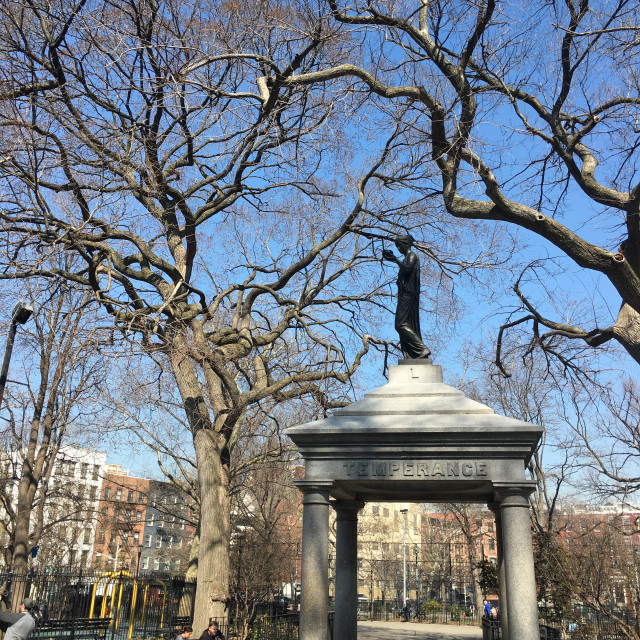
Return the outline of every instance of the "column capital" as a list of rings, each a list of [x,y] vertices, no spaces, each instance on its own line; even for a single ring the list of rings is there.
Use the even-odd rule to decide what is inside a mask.
[[[336,520],[339,521],[348,520],[357,521],[357,516],[358,512],[364,505],[364,501],[350,500],[335,500],[330,502],[336,514]]]
[[[353,511],[357,512],[363,508],[366,502],[359,500],[353,500],[339,499],[337,500],[332,500],[331,505],[336,512],[341,511]]]
[[[528,506],[528,497],[536,490],[536,485],[535,481],[530,481],[516,484],[504,483],[494,483],[495,495],[496,503],[490,503],[492,505],[497,503],[500,509],[512,506]],[[493,510],[491,506],[488,503],[488,507]]]
[[[329,499],[330,491],[333,485],[332,481],[295,480],[294,483],[303,494],[302,503],[303,505],[314,504],[320,504],[325,506],[329,506]]]

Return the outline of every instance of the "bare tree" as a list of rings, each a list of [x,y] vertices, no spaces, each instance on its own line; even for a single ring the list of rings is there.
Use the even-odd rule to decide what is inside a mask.
[[[274,459],[246,469],[235,477],[238,487],[234,495],[232,524],[234,531],[231,554],[232,582],[235,586],[233,595],[236,608],[237,631],[241,637],[246,637],[249,622],[253,619],[257,605],[273,600],[294,574],[301,537],[301,514],[299,493],[293,484],[294,468],[284,460]],[[267,441],[264,446],[267,451],[273,451],[274,447]]]
[[[484,559],[484,554],[482,524],[482,512],[478,509],[466,504],[446,504],[444,512],[451,515],[454,522],[457,526],[464,542],[469,564],[476,605],[480,607],[483,597],[481,585],[482,579],[482,563]],[[478,521],[481,527],[477,526]],[[477,553],[480,548],[480,554]]]
[[[5,413],[9,415],[7,426],[3,430],[3,461],[13,481],[5,484],[2,494],[3,526],[9,537],[5,552],[5,561],[17,575],[27,573],[29,552],[49,530],[62,524],[66,527],[86,522],[87,506],[95,497],[81,495],[71,487],[52,482],[53,467],[61,461],[60,449],[63,445],[78,439],[89,422],[94,426],[97,415],[94,403],[90,414],[88,404],[96,401],[105,370],[96,351],[96,330],[88,293],[79,293],[76,287],[60,282],[38,292],[28,285],[26,293],[35,308],[35,314],[24,334],[26,338],[22,347],[23,381],[20,386],[12,385],[7,389]],[[64,502],[65,509],[53,510],[52,505],[61,506]]]
[[[200,2],[190,11],[156,0],[115,0],[78,12],[75,4],[29,2],[20,15],[22,22],[4,21],[2,64],[26,74],[45,65],[27,49],[26,42],[41,42],[57,68],[58,87],[2,103],[0,129],[16,143],[0,165],[6,185],[0,212],[1,233],[8,244],[1,269],[3,278],[60,278],[84,286],[122,332],[172,375],[196,457],[201,522],[216,521],[217,527],[200,527],[195,626],[203,626],[209,617],[223,615],[228,596],[229,491],[231,452],[247,411],[269,398],[280,403],[311,400],[323,411],[343,402],[349,390],[336,385],[350,380],[372,342],[366,332],[386,309],[387,285],[380,286],[380,263],[373,237],[350,235],[355,227],[371,235],[379,225],[372,208],[388,211],[386,229],[405,228],[403,212],[384,199],[385,165],[396,152],[396,132],[365,151],[345,146],[347,123],[329,116],[354,107],[284,82],[297,71],[308,73],[342,52],[342,40],[311,7],[267,3],[249,7]],[[83,264],[51,268],[43,258],[61,251],[77,256]],[[51,49],[46,35],[67,22],[70,26]],[[422,197],[418,216],[423,223],[431,219],[427,202]],[[361,171],[344,166],[351,155],[358,155]],[[433,261],[435,273],[446,273],[447,264]]]
[[[613,378],[610,382],[595,389],[586,389],[573,384],[565,406],[565,418],[572,428],[575,442],[570,451],[586,471],[582,478],[582,488],[597,498],[603,500],[614,497],[625,502],[634,501],[634,496],[640,487],[640,470],[637,462],[640,452],[640,391],[635,380]]]
[[[621,526],[620,520],[607,522],[601,517],[582,530],[578,527],[571,527],[572,531],[568,532],[566,543],[568,550],[570,573],[568,577],[574,590],[573,595],[584,602],[612,625],[619,636],[634,640],[640,639],[640,626],[638,622],[638,611],[640,607],[639,556],[633,542],[633,536],[636,532],[630,528]],[[576,525],[579,518],[573,518]]]
[[[547,241],[580,268],[603,276],[619,295],[620,311],[614,324],[594,307],[587,316],[575,312],[566,318],[567,301],[560,296],[548,312],[527,296],[519,278],[514,286],[523,313],[511,316],[504,329],[528,323],[533,327],[532,344],[552,352],[561,337],[595,347],[617,340],[636,362],[640,362],[640,187],[637,158],[639,93],[638,72],[638,4],[629,0],[612,0],[592,6],[588,1],[502,5],[492,0],[475,3],[418,1],[343,2],[327,0],[326,6],[353,49],[344,64],[322,63],[322,68],[304,73],[301,69],[284,80],[285,86],[307,86],[317,83],[324,96],[328,82],[337,90],[369,91],[369,110],[360,113],[387,120],[389,128],[403,127],[404,166],[412,165],[410,188],[419,189],[437,188],[426,174],[416,181],[426,163],[438,172],[440,192],[452,222],[467,219],[511,223]],[[261,83],[269,88],[276,76],[269,71]],[[574,216],[565,214],[572,208],[581,211]]]

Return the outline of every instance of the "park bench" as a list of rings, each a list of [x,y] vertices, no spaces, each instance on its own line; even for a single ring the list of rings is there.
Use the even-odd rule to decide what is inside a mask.
[[[45,621],[39,621],[31,634],[30,638],[45,639],[52,638],[56,640],[84,640],[88,639],[95,640],[103,636],[111,621],[111,618],[76,618],[74,619],[49,619]]]

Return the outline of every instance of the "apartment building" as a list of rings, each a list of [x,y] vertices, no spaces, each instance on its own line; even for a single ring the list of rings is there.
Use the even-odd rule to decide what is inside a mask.
[[[102,570],[118,570],[123,569],[135,571],[141,566],[142,543],[147,516],[147,505],[150,480],[132,476],[119,465],[109,465],[104,475],[98,516],[95,522],[96,540],[93,562],[94,568]]]

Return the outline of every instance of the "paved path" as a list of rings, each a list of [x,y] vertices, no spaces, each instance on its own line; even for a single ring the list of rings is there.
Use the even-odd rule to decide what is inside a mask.
[[[479,626],[445,625],[439,624],[367,621],[358,621],[358,640],[482,640],[482,630]]]

